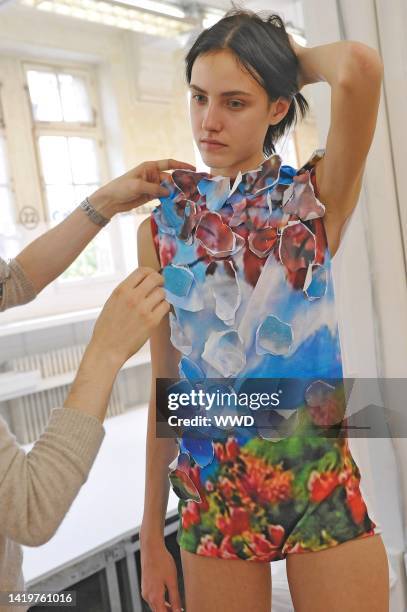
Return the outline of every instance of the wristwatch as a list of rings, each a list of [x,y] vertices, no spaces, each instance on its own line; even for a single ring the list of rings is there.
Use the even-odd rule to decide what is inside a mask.
[[[104,216],[93,207],[90,203],[87,196],[84,201],[77,207],[83,209],[90,219],[96,224],[102,227],[108,224],[111,220]]]

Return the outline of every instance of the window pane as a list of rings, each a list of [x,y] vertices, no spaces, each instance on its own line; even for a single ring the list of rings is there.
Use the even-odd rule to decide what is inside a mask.
[[[13,241],[17,240],[17,230],[15,216],[13,195],[10,189],[8,167],[6,155],[6,142],[4,136],[0,135],[0,233],[3,251],[9,256],[9,247],[14,246]]]
[[[70,121],[92,123],[92,111],[85,82],[82,78],[68,74],[59,74],[58,77],[60,85],[60,91],[62,102],[64,121]]]
[[[86,134],[82,137],[80,127],[76,128],[73,136],[67,135],[66,129],[60,131],[59,126],[53,126],[53,135],[38,135],[38,148],[44,182],[44,188],[51,227],[61,222],[89,195],[100,187],[99,154],[97,141]],[[75,75],[54,71],[51,66],[48,72],[29,70],[27,74],[35,118],[39,120],[86,123],[93,123],[93,113],[88,92],[86,79]],[[107,276],[114,273],[114,263],[110,227],[98,233],[71,265],[55,282],[64,284],[83,279]]]
[[[76,185],[74,188],[76,205],[79,205],[86,197],[90,195],[99,188],[99,184],[95,184],[93,185]]]
[[[46,184],[72,184],[72,177],[67,138],[60,136],[41,136],[39,139],[39,144],[44,180]]]
[[[58,89],[58,85],[56,75],[51,72],[28,70],[27,73],[28,86],[35,120],[44,121],[62,121],[63,118],[61,104]]]
[[[46,191],[48,207],[51,222],[53,225],[60,222],[72,211],[75,206],[75,199],[74,190],[71,185],[52,185],[46,187]]]
[[[69,140],[69,148],[72,167],[73,181],[76,184],[80,184],[95,183],[99,181],[99,176],[96,153],[94,140],[89,138],[71,137]]]
[[[103,230],[92,240],[78,257],[59,278],[58,280],[62,282],[66,282],[92,277],[92,278],[113,273],[113,263],[111,251],[109,232]]]

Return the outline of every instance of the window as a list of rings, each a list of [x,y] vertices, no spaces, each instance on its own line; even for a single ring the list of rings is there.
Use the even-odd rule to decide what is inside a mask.
[[[25,64],[25,70],[32,113],[43,195],[46,211],[46,216],[51,226],[58,224],[88,195],[95,191],[105,180],[106,176],[102,151],[102,135],[91,71],[58,66]],[[115,270],[110,232],[106,228],[98,234],[71,265],[58,279],[58,284],[98,277],[105,278],[111,276]]]

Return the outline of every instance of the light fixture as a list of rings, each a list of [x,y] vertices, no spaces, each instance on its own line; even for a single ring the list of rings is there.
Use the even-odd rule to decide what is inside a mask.
[[[225,13],[226,12],[214,9],[210,9],[204,13],[202,24],[205,29],[209,28],[219,21],[224,15]]]
[[[159,36],[170,37],[190,31],[196,26],[195,22],[185,17],[185,13],[181,9],[176,16],[174,9],[171,14],[163,14],[164,8],[175,8],[160,2],[156,2],[152,0],[137,0],[124,2],[89,0],[21,0],[22,4],[41,10],[90,21],[102,24]]]
[[[126,5],[140,9],[158,13],[158,14],[171,16],[180,18],[184,18],[186,16],[185,11],[178,7],[154,0],[111,0],[112,2],[117,3],[119,2]]]

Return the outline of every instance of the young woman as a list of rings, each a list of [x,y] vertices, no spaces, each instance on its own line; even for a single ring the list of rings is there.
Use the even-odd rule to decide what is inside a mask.
[[[170,194],[139,229],[139,263],[163,270],[167,298],[174,309],[150,337],[153,375],[148,429],[145,509],[141,532],[142,570],[142,594],[155,612],[181,609],[175,564],[163,541],[163,527],[170,481],[179,498],[181,520],[177,537],[180,546],[188,612],[236,611],[269,612],[271,608],[270,561],[286,558],[290,590],[296,612],[387,611],[389,603],[388,563],[379,528],[370,517],[359,488],[360,474],[345,437],[276,436],[272,428],[258,428],[257,438],[239,430],[226,438],[192,441],[183,437],[177,441],[155,437],[155,379],[183,377],[193,386],[196,379],[240,377],[263,378],[295,376],[306,381],[316,377],[343,378],[330,263],[339,246],[341,230],[357,203],[366,159],[373,137],[378,109],[383,68],[378,52],[359,42],[346,41],[310,48],[299,47],[287,34],[280,18],[274,14],[267,19],[246,11],[233,11],[200,35],[186,57],[186,74],[192,98],[190,108],[193,137],[211,174],[175,170],[167,184]],[[308,107],[299,90],[304,84],[327,81],[332,89],[331,124],[325,149],[316,151],[300,170],[284,165],[273,145]],[[283,423],[310,429],[335,424],[342,398],[339,387],[324,385],[304,387],[302,397],[296,395],[294,415],[275,412]]]

